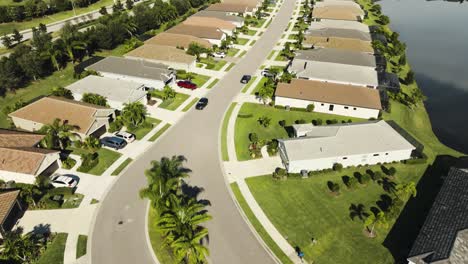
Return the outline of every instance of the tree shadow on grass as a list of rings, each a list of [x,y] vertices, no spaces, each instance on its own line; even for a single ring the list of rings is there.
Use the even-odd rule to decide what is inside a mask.
[[[451,156],[444,155],[442,156],[437,156],[433,164],[429,166],[418,183],[417,188],[417,196],[410,199],[403,209],[395,223],[382,244],[390,251],[394,258],[396,263],[407,263],[406,259],[413,244],[440,189],[443,183],[443,179],[447,174],[451,166],[460,167],[468,167],[468,156],[458,159]]]

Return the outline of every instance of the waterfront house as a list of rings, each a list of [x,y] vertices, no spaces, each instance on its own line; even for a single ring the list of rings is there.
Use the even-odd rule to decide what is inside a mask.
[[[350,6],[329,5],[325,6],[319,7],[314,7],[312,13],[312,17],[314,20],[327,19],[339,20],[356,21],[362,21],[365,15],[364,11],[360,8]]]
[[[355,21],[338,20],[322,19],[320,21],[312,22],[309,27],[309,30],[317,30],[329,28],[341,29],[356,30],[367,33],[371,32],[369,26],[363,23]]]
[[[443,184],[438,193],[421,229],[412,246],[407,260],[411,264],[438,263],[443,264],[468,263],[468,169],[464,169],[452,167],[444,179]]]
[[[316,112],[346,116],[369,119],[370,118],[377,118],[382,107],[380,99],[379,91],[375,89],[371,89],[360,86],[345,85],[327,82],[315,81],[298,79],[294,79],[289,83],[279,83],[275,92],[275,105],[287,106],[288,107],[307,108],[308,105],[314,105],[314,112]]]
[[[115,117],[114,109],[106,107],[71,100],[59,97],[50,96],[42,98],[23,107],[9,114],[10,117],[17,128],[32,132],[40,130],[45,125],[52,124],[56,118],[70,125],[76,126],[74,133],[82,139],[92,135],[98,137],[105,133],[109,125],[109,121]]]
[[[382,120],[369,122],[318,126],[304,125],[309,128],[307,132],[301,131],[306,136],[288,139],[279,139],[279,152],[283,163],[288,172],[293,173],[299,173],[303,171],[313,171],[333,168],[334,164],[340,164],[345,167],[363,165],[371,165],[381,163],[387,163],[406,160],[411,158],[412,151],[417,149],[386,122]],[[293,129],[298,130],[303,125],[295,125]]]
[[[161,90],[164,86],[169,84],[175,80],[174,70],[171,69],[166,65],[159,63],[154,63],[146,61],[110,56],[86,68],[88,70],[95,71],[104,77],[120,80],[133,81],[131,82],[141,83],[148,87]]]
[[[122,110],[125,104],[129,103],[140,102],[146,105],[146,96],[147,92],[144,84],[129,81],[112,79],[98,76],[90,75],[66,87],[68,89],[73,93],[74,99],[78,101],[82,99],[83,95],[87,93],[92,93],[100,95],[106,98],[107,102],[110,107],[118,110]]]
[[[33,133],[4,129],[0,129],[0,178],[4,180],[14,180],[18,182],[34,183],[36,175],[49,175],[60,167],[59,155],[60,151],[40,148],[39,143],[46,136]]]
[[[127,58],[133,59],[142,60],[153,63],[166,65],[174,69],[189,71],[196,67],[196,57],[192,55],[187,54],[184,50],[175,47],[158,45],[145,44],[135,49],[124,55],[126,59]]]

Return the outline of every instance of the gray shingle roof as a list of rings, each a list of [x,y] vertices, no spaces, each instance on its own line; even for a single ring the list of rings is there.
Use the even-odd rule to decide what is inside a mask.
[[[367,53],[350,51],[346,50],[339,49],[325,48],[315,48],[317,49],[302,50],[297,52],[295,58],[306,60],[326,62],[333,63],[364,66],[374,68],[377,66],[376,62],[376,58],[374,55]]]
[[[111,56],[104,59],[92,65],[87,67],[87,69],[96,71],[97,72],[104,72],[137,77],[142,78],[162,81],[166,82],[170,79],[170,75],[172,72],[166,65],[158,63],[154,63],[141,60],[123,58],[119,57],[115,57]]]
[[[452,249],[454,249],[454,242],[462,237],[467,238],[462,231],[468,229],[468,171],[456,168],[451,168],[447,176],[423,225],[414,243],[409,255],[409,260],[418,263],[432,263],[450,258],[451,263],[467,263],[459,258],[468,255],[468,248],[466,248],[467,241],[465,240],[463,244],[465,245],[464,254],[452,256]]]

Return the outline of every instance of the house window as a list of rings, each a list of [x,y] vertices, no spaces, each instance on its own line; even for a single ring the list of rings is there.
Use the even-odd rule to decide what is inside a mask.
[[[388,155],[390,153],[385,153],[385,155]]]
[[[324,103],[321,103],[321,106],[324,106]]]
[[[344,106],[344,109],[349,109],[349,107],[348,106]]]
[[[357,110],[356,106],[355,108],[354,106],[353,110]]]
[[[346,157],[341,158],[344,160],[345,160],[348,158]]]
[[[379,156],[379,154],[373,154],[373,156]]]
[[[330,105],[329,107],[329,111],[333,111],[334,107],[334,105]]]

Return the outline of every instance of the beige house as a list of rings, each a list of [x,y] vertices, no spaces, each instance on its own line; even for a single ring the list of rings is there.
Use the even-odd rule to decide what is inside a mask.
[[[369,119],[370,118],[377,118],[382,108],[379,91],[375,89],[365,88],[365,87],[318,81],[297,79],[293,79],[290,83],[279,83],[275,93],[275,105],[287,106],[292,107],[305,108],[313,103],[315,112]]]
[[[20,190],[15,190],[11,191],[7,191],[0,194],[0,239],[3,239],[8,231],[12,230],[17,220],[20,216],[23,210],[23,209],[18,199],[19,198]]]
[[[46,175],[50,174],[60,167],[59,155],[60,151],[44,149],[38,147],[39,143],[45,136],[33,133],[10,130],[0,129],[0,178],[7,180],[14,180],[18,182],[34,183],[35,177],[30,176]]]
[[[177,34],[163,32],[145,41],[145,44],[156,45],[167,46],[179,48],[183,48],[184,50],[188,49],[189,45],[193,43],[197,44],[205,48],[212,48],[212,44],[208,40],[196,37],[191,35]]]
[[[255,7],[244,4],[233,2],[226,3],[222,2],[224,3],[218,3],[210,5],[209,7],[204,10],[209,11],[219,11],[228,13],[232,15],[241,15],[245,16],[248,15],[252,15],[255,13],[256,9]]]
[[[365,41],[357,39],[346,38],[332,37],[308,36],[306,35],[303,42],[304,47],[325,48],[330,48],[341,49],[351,51],[371,53],[374,53],[374,50],[372,46],[370,41]]]
[[[191,16],[183,22],[183,24],[196,26],[211,27],[218,29],[222,31],[226,34],[230,36],[232,36],[236,28],[236,26],[232,23],[227,21],[212,17]]]
[[[314,7],[312,14],[312,17],[316,19],[328,19],[339,20],[358,21],[362,21],[364,18],[364,11],[360,8],[349,6],[329,5],[331,6],[319,7]]]
[[[221,30],[214,27],[199,26],[183,24],[183,23],[173,27],[166,31],[168,33],[177,34],[188,35],[207,40],[214,45],[220,45],[222,41],[226,38],[226,34]]]
[[[191,55],[186,54],[184,50],[169,46],[154,45],[146,44],[131,51],[125,55],[125,58],[136,59],[141,59],[156,63],[161,63],[167,65],[172,68],[182,70],[190,71],[196,67],[196,57]]]
[[[45,124],[52,124],[55,119],[59,119],[64,122],[77,127],[75,133],[83,139],[91,135],[98,137],[105,133],[109,124],[109,120],[114,118],[115,114],[113,109],[95,105],[51,96],[42,98],[14,112],[9,114],[16,127],[24,130],[33,132],[40,130]]]

